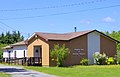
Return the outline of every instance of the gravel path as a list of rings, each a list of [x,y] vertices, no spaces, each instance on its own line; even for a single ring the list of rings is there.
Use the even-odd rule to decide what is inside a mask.
[[[22,65],[21,67],[19,66],[20,67],[16,66],[9,66],[1,65],[0,63],[0,72],[4,72],[11,75],[13,77],[57,77],[57,76],[46,74],[44,73],[31,70],[27,70],[23,69]]]

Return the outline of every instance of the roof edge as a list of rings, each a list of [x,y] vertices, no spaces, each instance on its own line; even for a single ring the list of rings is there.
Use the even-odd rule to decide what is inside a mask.
[[[120,41],[117,40],[101,32],[97,30],[93,30],[95,31],[111,39],[112,40],[118,42],[116,43],[120,43]]]
[[[93,32],[97,32],[105,36],[118,43],[120,43],[120,41],[117,40],[101,32],[95,29],[93,30],[92,30],[82,35],[74,37],[75,38],[71,38],[67,40],[61,40],[57,39],[55,40],[61,41],[68,41],[76,38],[82,36]],[[49,40],[53,40],[55,39],[47,39]]]

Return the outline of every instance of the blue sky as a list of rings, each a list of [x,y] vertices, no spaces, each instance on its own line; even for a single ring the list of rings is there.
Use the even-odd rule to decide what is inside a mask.
[[[97,9],[97,8],[107,7],[111,6],[120,5],[120,0],[0,0],[0,22],[3,22],[1,23],[0,24],[0,33],[8,31],[19,30],[25,37],[26,38],[28,37],[28,33],[33,34],[31,33],[38,32],[45,32],[56,33],[60,33],[73,32],[75,26],[77,27],[77,31],[87,30],[96,29],[102,31],[111,31],[115,30],[116,31],[120,30],[120,6],[101,9]],[[49,8],[54,6],[59,6],[55,8]],[[26,17],[33,17],[35,18],[24,18]],[[97,10],[91,10],[89,9],[93,9],[96,8],[96,9]],[[69,14],[61,14],[62,13],[69,13]],[[61,15],[52,15],[54,14],[59,14]],[[44,16],[42,17],[36,17],[37,16]],[[89,10],[87,11],[81,11],[83,10]],[[72,5],[72,4],[76,4],[77,5]],[[63,5],[66,5],[64,8]],[[13,19],[13,18],[17,18],[18,19]],[[68,12],[72,12],[74,13],[70,13]],[[72,6],[67,6],[70,5]],[[38,8],[40,9],[35,9]],[[6,24],[7,26],[4,25]],[[9,26],[11,27],[6,27]],[[19,19],[20,18],[22,19]],[[3,23],[5,24],[2,24]]]

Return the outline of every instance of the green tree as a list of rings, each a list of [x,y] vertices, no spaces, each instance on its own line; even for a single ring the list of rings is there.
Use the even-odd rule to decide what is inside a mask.
[[[10,44],[16,43],[17,42],[25,40],[24,39],[23,34],[22,36],[18,30],[18,32],[14,31],[13,31],[11,34],[9,30],[8,33],[7,31],[5,35],[3,32],[0,36],[0,59],[2,56],[2,49],[1,48]]]
[[[22,34],[20,42],[21,41],[25,40],[24,39],[24,36]]]
[[[13,43],[14,43],[18,42],[17,38],[17,34],[16,31],[13,31],[12,38],[14,40]]]
[[[2,50],[3,52],[2,47],[4,47],[8,45],[6,44],[0,44],[0,59],[1,59],[3,55]]]
[[[17,41],[21,41],[21,35],[19,31],[17,33]]]
[[[0,42],[1,44],[5,44],[5,36],[3,32],[0,37]]]
[[[12,36],[9,31],[7,33],[6,31],[5,42],[6,44],[10,44],[13,43],[12,38]]]
[[[23,34],[22,36],[18,30],[18,32],[14,31],[11,33],[8,31],[8,33],[7,31],[5,35],[3,32],[0,36],[0,44],[9,44],[7,45],[11,44],[21,41],[25,40],[24,39]]]
[[[61,67],[62,66],[63,66],[65,60],[68,56],[70,52],[68,47],[67,49],[64,44],[61,46],[59,44],[55,44],[57,45],[54,45],[54,47],[51,51],[51,55],[52,59],[53,60],[57,62],[57,66]]]

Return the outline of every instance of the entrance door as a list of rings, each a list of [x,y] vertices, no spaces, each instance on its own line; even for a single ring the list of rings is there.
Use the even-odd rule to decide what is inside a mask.
[[[42,57],[42,50],[41,46],[34,46],[34,57]]]

